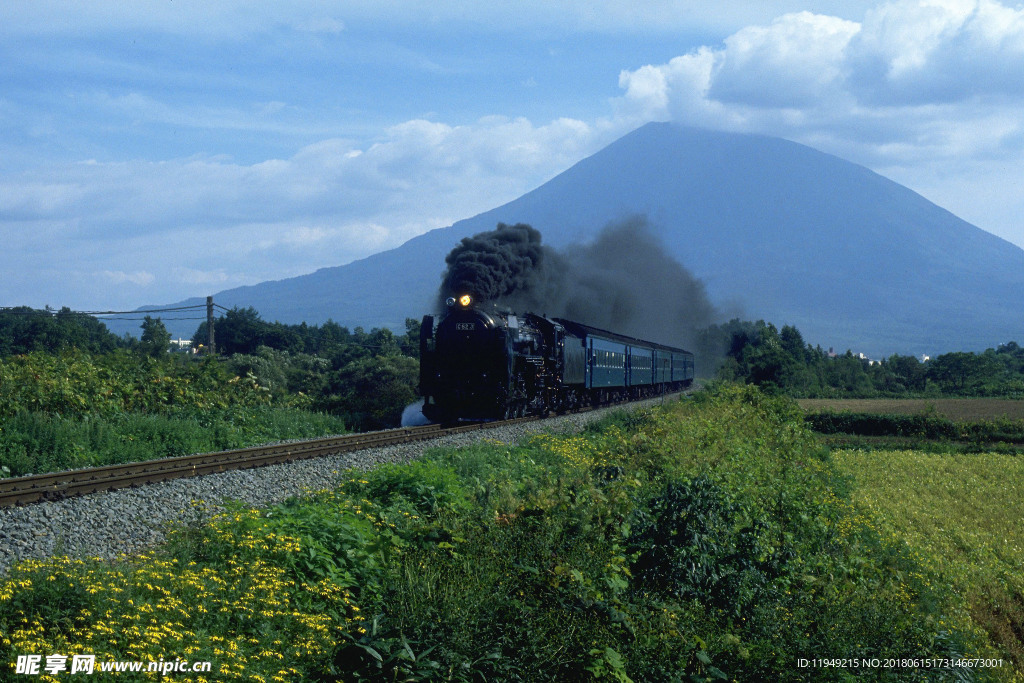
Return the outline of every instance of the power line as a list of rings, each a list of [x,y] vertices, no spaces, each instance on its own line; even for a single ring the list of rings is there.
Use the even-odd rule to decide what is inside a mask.
[[[205,304],[201,305],[155,309],[141,309],[126,311],[79,311],[67,309],[56,310],[46,309],[34,309],[26,307],[0,307],[0,311],[30,315],[45,315],[49,316],[66,315],[81,315],[96,316],[119,315],[133,315],[153,313],[170,313],[205,309]]]
[[[127,314],[156,313],[186,311],[205,309],[205,304],[197,305],[156,309],[140,309],[129,311],[76,311],[74,312],[89,315],[120,315]]]
[[[163,321],[185,321],[206,320],[206,316],[200,317],[162,317],[158,318]],[[146,318],[130,317],[107,317],[102,319],[102,321],[144,321]]]
[[[155,309],[140,309],[125,311],[81,311],[66,309],[57,310],[47,309],[35,309],[27,307],[0,307],[0,312],[56,317],[58,315],[114,316],[134,316],[153,313],[160,314],[205,310],[206,304]],[[205,316],[201,317],[169,317],[165,320],[205,320]],[[104,317],[103,320],[143,320],[143,318],[133,317],[126,318],[120,317]],[[228,312],[232,310],[218,304],[213,305],[223,311]]]

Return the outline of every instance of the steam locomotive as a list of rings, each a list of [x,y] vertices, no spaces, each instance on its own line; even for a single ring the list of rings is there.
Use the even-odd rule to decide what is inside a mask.
[[[656,395],[690,386],[694,376],[694,354],[681,349],[645,341],[559,318],[548,318],[528,313],[521,315],[475,304],[469,294],[447,300],[448,309],[435,328],[433,315],[424,316],[420,336],[421,366],[420,391],[424,398],[423,415],[434,422],[449,423],[461,420],[491,420],[575,409],[579,407]]]

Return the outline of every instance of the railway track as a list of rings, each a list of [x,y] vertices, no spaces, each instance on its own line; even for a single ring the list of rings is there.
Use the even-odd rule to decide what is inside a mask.
[[[282,463],[334,454],[435,438],[445,435],[490,428],[539,419],[533,416],[516,420],[445,427],[430,425],[262,446],[53,473],[0,479],[0,508],[79,496],[92,493],[139,486],[176,479]]]

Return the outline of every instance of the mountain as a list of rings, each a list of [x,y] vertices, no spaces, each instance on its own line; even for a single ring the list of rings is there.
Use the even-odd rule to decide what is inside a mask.
[[[642,214],[671,254],[706,284],[708,293],[725,316],[795,325],[809,343],[881,357],[894,353],[911,354],[982,349],[1012,340],[1024,341],[1024,250],[957,218],[914,192],[863,167],[787,140],[652,123],[637,129],[534,190],[501,207],[414,238],[398,248],[345,265],[294,278],[223,291],[214,296],[218,305],[254,306],[266,320],[319,323],[329,318],[348,326],[403,328],[405,317],[418,317],[431,309],[448,253],[460,238],[495,227],[498,222],[531,224],[543,234],[545,243],[561,249],[590,239],[607,223]]]

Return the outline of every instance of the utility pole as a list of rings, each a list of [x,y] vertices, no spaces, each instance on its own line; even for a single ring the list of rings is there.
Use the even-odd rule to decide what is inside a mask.
[[[216,353],[215,346],[213,309],[213,295],[207,297],[207,301],[206,305],[207,309],[207,323],[208,327],[207,346],[207,353],[213,355]]]

